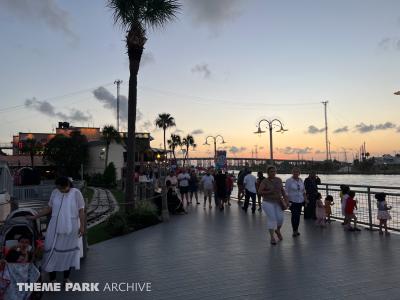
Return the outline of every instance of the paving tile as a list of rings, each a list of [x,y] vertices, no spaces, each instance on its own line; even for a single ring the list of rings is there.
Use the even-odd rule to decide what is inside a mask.
[[[79,272],[73,272],[72,279],[78,282],[152,282],[152,293],[68,293],[46,294],[43,299],[94,299],[98,300],[114,298],[119,300],[126,299],[275,299],[399,299],[400,290],[397,286],[400,275],[400,236],[394,234],[389,238],[382,238],[375,232],[363,231],[359,233],[344,232],[339,222],[333,223],[325,229],[317,228],[313,222],[301,220],[300,230],[301,237],[291,238],[290,215],[285,215],[285,223],[283,229],[284,240],[276,246],[271,246],[268,241],[266,227],[266,218],[264,214],[245,214],[234,204],[223,212],[214,209],[210,210],[195,206],[189,208],[189,215],[172,217],[171,221],[141,230],[137,232],[91,246],[87,258],[83,261]]]

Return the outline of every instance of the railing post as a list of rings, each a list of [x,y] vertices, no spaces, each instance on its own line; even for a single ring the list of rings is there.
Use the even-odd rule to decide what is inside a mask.
[[[373,229],[372,218],[372,213],[371,196],[371,191],[370,187],[367,188],[368,196],[368,205],[369,221],[369,228],[372,232]]]

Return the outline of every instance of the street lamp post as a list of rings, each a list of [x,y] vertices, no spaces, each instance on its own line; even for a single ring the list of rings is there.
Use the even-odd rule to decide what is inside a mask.
[[[286,129],[284,129],[282,122],[278,119],[269,120],[265,119],[263,119],[259,121],[258,126],[258,130],[254,133],[259,134],[265,133],[265,131],[261,130],[261,123],[263,122],[267,122],[268,124],[269,133],[270,143],[270,163],[273,164],[273,140],[272,133],[274,126],[276,123],[279,124],[280,128],[277,132],[281,132],[282,133],[288,130]]]
[[[217,139],[220,138],[222,139],[221,144],[225,144],[227,142],[225,142],[223,137],[220,135],[216,135],[218,136],[207,136],[205,141],[204,145],[211,145],[207,143],[209,142],[207,142],[209,138],[212,138],[214,143],[214,159],[216,159],[217,155]]]

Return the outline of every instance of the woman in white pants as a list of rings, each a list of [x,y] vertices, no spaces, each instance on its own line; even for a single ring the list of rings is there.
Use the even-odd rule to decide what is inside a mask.
[[[259,187],[258,193],[263,196],[263,200],[262,207],[267,216],[267,228],[269,231],[272,245],[276,245],[275,233],[279,240],[283,239],[280,229],[283,224],[283,218],[284,220],[283,212],[288,206],[288,200],[285,191],[283,187],[282,180],[276,176],[276,168],[270,165],[267,169],[268,177],[262,180]]]

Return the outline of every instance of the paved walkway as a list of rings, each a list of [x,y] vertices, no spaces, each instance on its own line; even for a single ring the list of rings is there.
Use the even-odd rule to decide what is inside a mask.
[[[169,223],[161,224],[121,237],[97,244],[90,248],[87,259],[83,262],[81,271],[72,275],[73,281],[100,282],[101,289],[104,282],[152,282],[152,291],[147,293],[123,292],[111,294],[106,292],[86,293],[67,293],[47,294],[44,299],[136,299],[314,299],[400,299],[400,236],[393,234],[389,237],[380,237],[377,232],[363,231],[359,233],[345,233],[338,221],[334,222],[326,229],[316,228],[312,223],[301,220],[300,237],[292,239],[289,214],[285,216],[284,240],[276,246],[271,246],[268,242],[265,228],[266,224],[265,215],[258,213],[245,215],[234,201],[232,206],[223,212],[194,205],[187,216],[174,216]]]

